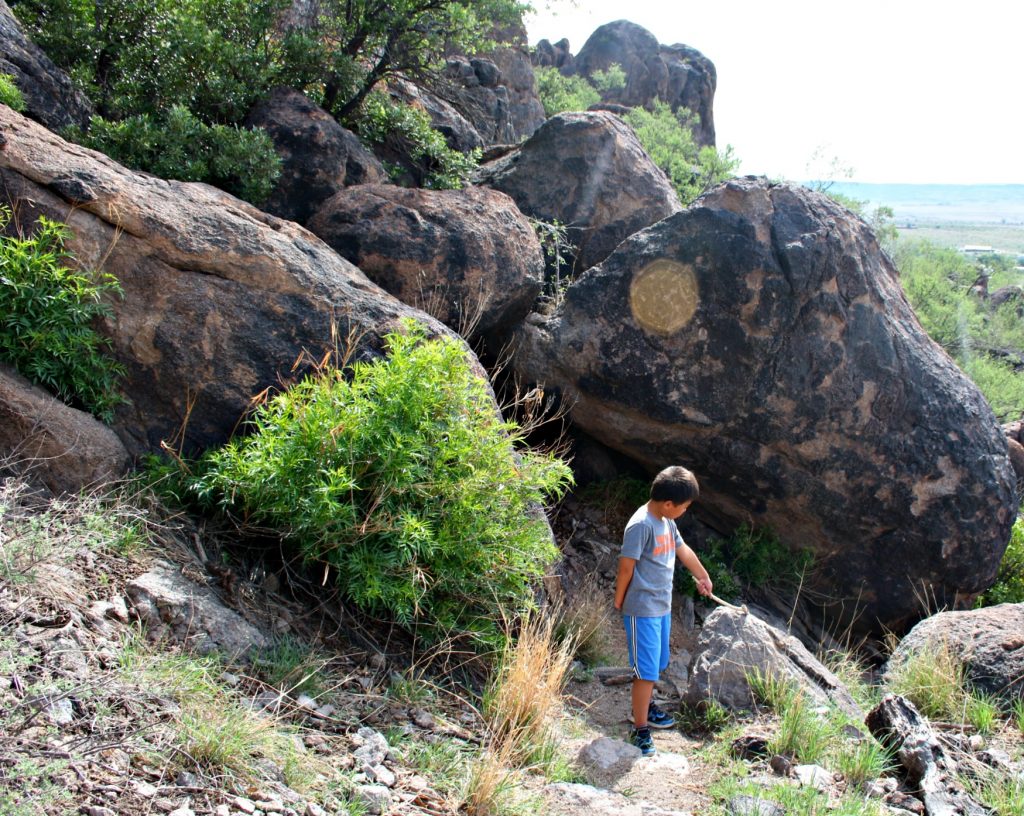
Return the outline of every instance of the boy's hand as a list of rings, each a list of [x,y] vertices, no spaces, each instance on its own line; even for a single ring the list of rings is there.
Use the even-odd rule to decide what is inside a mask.
[[[694,577],[699,595],[708,596],[712,593],[713,588],[713,584],[709,576],[701,578]]]

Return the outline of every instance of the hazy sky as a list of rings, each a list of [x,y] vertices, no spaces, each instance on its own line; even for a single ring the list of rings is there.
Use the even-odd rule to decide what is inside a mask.
[[[582,0],[574,7],[569,0],[534,0],[540,12],[526,18],[530,43],[567,37],[575,55],[598,25],[624,18],[645,27],[663,44],[682,43],[696,48],[715,63],[718,79],[713,111],[719,148],[731,143],[742,164],[739,171],[797,180],[821,176],[827,160],[809,172],[808,165],[816,151],[854,170],[853,181],[927,183],[1024,183],[1024,4],[1017,0],[865,0],[837,4],[824,0],[719,0],[708,2]]]

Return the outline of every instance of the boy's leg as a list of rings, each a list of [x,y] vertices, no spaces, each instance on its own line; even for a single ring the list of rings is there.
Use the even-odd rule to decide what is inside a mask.
[[[634,679],[632,685],[631,701],[634,727],[639,729],[648,725],[648,712],[653,693],[654,681]]]
[[[659,670],[664,659],[662,655],[662,619],[643,617],[623,615],[630,666],[634,674],[631,695],[631,705],[634,727],[641,728],[648,724],[648,710],[652,698],[654,685],[659,676]]]

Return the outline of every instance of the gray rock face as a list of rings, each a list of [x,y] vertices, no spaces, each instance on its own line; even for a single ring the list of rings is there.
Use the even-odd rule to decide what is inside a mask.
[[[26,101],[26,114],[54,131],[73,125],[85,127],[92,112],[91,103],[75,89],[69,77],[52,62],[28,37],[6,3],[0,0],[0,73],[10,73]]]
[[[532,135],[546,120],[546,115],[538,94],[527,39],[526,27],[520,23],[496,34],[496,40],[507,44],[492,51],[489,56],[498,73],[495,82],[506,90],[507,114],[510,127],[506,132],[497,118],[492,117],[496,124],[490,131],[478,124],[478,130],[492,143],[505,142],[514,143]],[[499,110],[496,104],[488,105],[487,97],[480,93],[478,106],[484,110]],[[477,64],[474,68],[479,76],[481,66]],[[480,86],[487,87],[482,80]]]
[[[639,748],[625,742],[605,737],[601,737],[587,744],[580,750],[578,758],[581,765],[588,769],[588,773],[594,778],[601,780],[615,779],[627,772],[635,762],[642,760],[642,754]]]
[[[289,88],[278,88],[250,113],[247,124],[251,127],[262,127],[268,132],[282,161],[282,174],[275,189],[263,207],[266,211],[285,219],[304,223],[320,204],[340,190],[350,185],[385,182],[388,178],[383,166],[363,145],[355,135],[338,124],[332,116],[311,102],[304,94]]]
[[[715,610],[705,621],[694,654],[685,699],[693,705],[712,698],[730,709],[749,709],[755,704],[748,677],[756,672],[785,681],[791,681],[806,692],[817,703],[823,705],[833,704],[853,717],[862,718],[859,708],[839,679],[819,661],[795,638],[766,624],[753,615],[721,608]]]
[[[225,605],[212,589],[185,578],[177,567],[162,562],[153,569],[130,582],[126,589],[137,617],[147,628],[149,636],[156,641],[168,640],[182,644],[202,654],[223,652],[233,655],[243,655],[252,649],[266,645],[267,640],[262,632]]]
[[[0,152],[0,177],[7,200],[17,204],[24,226],[39,212],[69,224],[73,237],[68,247],[85,268],[102,268],[118,278],[125,292],[104,329],[114,340],[114,356],[126,366],[125,393],[132,403],[118,409],[112,426],[132,454],[158,450],[162,440],[173,440],[188,453],[224,442],[257,393],[280,386],[302,372],[291,369],[304,350],[316,359],[335,347],[335,337],[354,336],[353,359],[377,355],[383,334],[396,328],[400,317],[416,317],[437,333],[451,334],[442,324],[394,299],[307,230],[269,215],[207,185],[166,181],[130,171],[97,153],[68,143],[8,109],[0,109],[0,128],[6,141]]]
[[[693,206],[628,239],[600,266],[590,269],[570,286],[560,309],[550,318],[533,317],[519,332],[516,367],[522,378],[559,390],[572,406],[570,417],[585,432],[654,471],[678,461],[694,470],[701,482],[700,515],[719,529],[729,529],[744,521],[770,526],[790,546],[812,548],[818,561],[813,585],[832,602],[831,615],[860,629],[903,628],[921,615],[915,593],[925,587],[938,604],[955,604],[989,586],[995,575],[1017,510],[1006,441],[981,393],[922,330],[900,288],[895,270],[865,223],[823,195],[749,178],[724,184]]]
[[[570,73],[574,66],[574,59],[568,39],[564,38],[553,44],[548,39],[543,39],[538,42],[531,56],[533,65],[539,67],[555,67]]]
[[[129,464],[128,452],[112,430],[85,412],[71,408],[58,399],[30,383],[7,366],[0,364],[0,464],[41,484],[54,494],[78,493],[87,488],[115,480],[125,473]]]
[[[607,95],[604,101],[635,107],[650,107],[655,100],[662,100],[674,110],[684,106],[700,117],[700,124],[695,130],[695,138],[700,145],[715,145],[715,129],[713,117],[713,105],[717,76],[714,64],[696,49],[680,44],[661,46],[654,35],[639,25],[621,19],[599,27],[586,42],[574,61],[574,72],[587,76],[606,70],[613,64],[619,64],[626,74],[626,85],[621,92]]]
[[[480,168],[479,183],[507,193],[526,215],[545,221],[558,221],[567,226],[569,239],[578,251],[576,269],[585,269],[607,257],[624,238],[682,209],[677,196],[663,172],[649,159],[632,130],[617,117],[607,112],[564,113],[550,119],[518,149]]]
[[[382,287],[406,303],[425,310],[464,335],[490,332],[512,326],[526,316],[540,291],[544,265],[540,244],[530,225],[507,195],[483,188],[468,188],[458,191],[437,191],[376,185],[365,185],[345,190],[329,200],[309,223],[310,229]]]
[[[973,610],[938,613],[918,623],[901,641],[888,662],[886,673],[890,673],[912,656],[948,650],[954,658],[962,661],[971,684],[984,693],[996,696],[1008,703],[1024,698],[1024,604],[1004,604]]]

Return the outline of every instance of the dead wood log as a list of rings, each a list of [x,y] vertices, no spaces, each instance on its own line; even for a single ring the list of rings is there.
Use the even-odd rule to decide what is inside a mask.
[[[958,781],[956,776],[957,762],[945,750],[928,723],[909,700],[899,695],[889,694],[866,716],[865,723],[875,737],[893,749],[897,760],[906,772],[907,782],[918,790],[917,795],[924,805],[927,816],[986,816],[988,811],[972,798]]]

